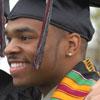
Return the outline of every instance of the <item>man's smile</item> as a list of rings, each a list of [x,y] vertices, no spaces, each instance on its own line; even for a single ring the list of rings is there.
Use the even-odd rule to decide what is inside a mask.
[[[29,63],[21,62],[13,62],[11,63],[10,64],[10,72],[12,76],[14,76],[23,71],[24,70],[25,71],[28,67],[27,68],[28,64]]]
[[[9,67],[13,68],[24,67],[26,66],[26,63],[11,63],[11,66]]]

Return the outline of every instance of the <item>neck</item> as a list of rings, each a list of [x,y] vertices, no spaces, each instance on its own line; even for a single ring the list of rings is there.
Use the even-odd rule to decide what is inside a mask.
[[[55,87],[59,84],[65,75],[61,76],[58,78],[58,77],[55,79],[51,79],[54,81],[46,83],[45,81],[45,84],[43,84],[39,86],[41,90],[41,91],[44,95],[45,96]]]
[[[44,97],[45,96],[56,86],[58,85],[53,85],[55,86],[51,85],[53,86],[48,86],[42,87],[40,88],[42,93],[43,93]]]
[[[72,59],[71,58],[67,59],[67,62],[70,62],[66,64],[66,59],[65,62],[62,63],[66,65],[61,65],[62,67],[59,73],[59,76],[56,77],[52,79],[52,81],[47,82],[43,82],[46,83],[39,86],[41,90],[45,97],[54,87],[56,87],[58,85],[65,76],[67,74],[82,60],[83,59],[79,58],[75,59],[77,58]],[[73,63],[72,64],[72,62],[73,62]]]

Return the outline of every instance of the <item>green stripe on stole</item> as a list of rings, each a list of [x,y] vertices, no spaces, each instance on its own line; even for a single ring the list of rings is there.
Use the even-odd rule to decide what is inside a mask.
[[[58,100],[60,99],[52,98],[49,100]]]
[[[72,71],[68,73],[65,77],[68,77],[76,82],[77,84],[82,85],[86,85],[91,86],[95,84],[95,81],[94,81],[84,78],[84,76],[83,76],[78,72],[74,70],[72,70]],[[60,99],[54,98],[50,98],[50,100],[60,100]],[[57,97],[59,98],[59,96]],[[61,84],[61,83],[60,82],[60,84]]]
[[[68,77],[75,81],[77,84],[81,85],[85,84],[83,85],[87,85],[91,86],[95,84],[95,82],[91,80],[86,79],[86,81],[83,77],[83,76],[71,71],[71,72],[66,75],[66,77]]]

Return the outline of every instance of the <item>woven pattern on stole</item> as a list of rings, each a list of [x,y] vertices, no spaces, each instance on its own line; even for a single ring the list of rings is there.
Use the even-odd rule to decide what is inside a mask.
[[[95,84],[96,81],[90,78],[91,79],[86,79],[82,74],[75,70],[72,70],[71,72],[66,75],[58,86],[54,93],[53,94],[50,100],[84,100],[84,99],[90,91],[91,86]]]

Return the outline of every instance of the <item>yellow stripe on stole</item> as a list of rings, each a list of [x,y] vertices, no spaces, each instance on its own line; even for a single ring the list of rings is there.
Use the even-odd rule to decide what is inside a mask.
[[[64,77],[64,78],[61,83],[62,84],[63,84],[74,90],[75,90],[82,92],[87,93],[89,92],[91,87],[87,85],[80,85],[76,83],[76,82],[71,79],[67,77]]]
[[[85,97],[79,97],[72,95],[68,93],[64,93],[64,91],[59,90],[55,90],[57,91],[53,93],[55,94],[52,95],[53,98],[60,97],[59,99],[62,100],[84,100]]]
[[[96,72],[96,70],[93,64],[89,58],[85,59],[87,60],[83,60],[84,64],[85,64],[86,68],[89,72]],[[100,72],[97,71],[97,72],[100,77]]]
[[[89,58],[85,59],[87,60],[83,60],[84,63],[88,71],[90,72],[94,71],[95,73],[96,70],[93,64]]]
[[[90,86],[84,85],[80,85],[76,83],[76,82],[71,79],[67,77],[64,77],[64,78],[61,82],[60,84],[63,84],[74,90],[76,90],[81,92],[88,93],[90,90]],[[57,98],[55,97],[60,97],[61,100],[80,100],[84,100],[85,97],[80,97],[70,94],[59,89],[55,89],[57,90],[53,93],[52,97]],[[66,98],[67,98],[68,99],[66,99]]]

